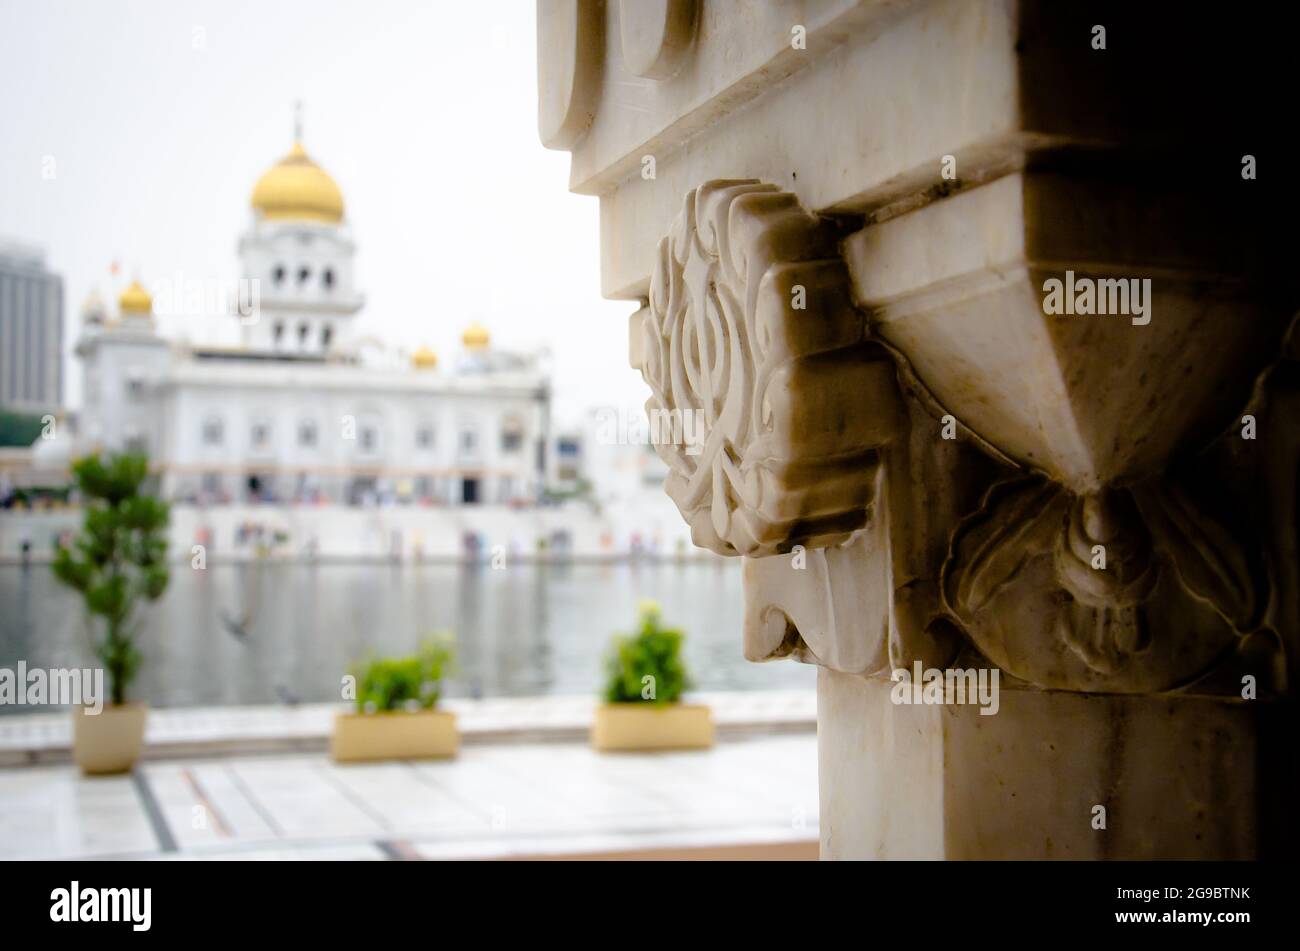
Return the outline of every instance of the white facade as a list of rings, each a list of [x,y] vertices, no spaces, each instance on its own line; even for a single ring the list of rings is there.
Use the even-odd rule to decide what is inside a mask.
[[[538,445],[544,438],[545,381],[533,370],[479,376],[443,375],[427,370],[396,371],[350,364],[251,360],[235,355],[190,352],[173,361],[150,399],[160,421],[158,460],[163,464],[163,493],[172,498],[220,501],[285,500],[357,503],[384,498],[445,503],[529,501],[542,491]]]
[[[352,324],[364,301],[354,287],[353,259],[355,248],[347,226],[305,221],[266,220],[256,216],[249,229],[238,243],[245,287],[256,280],[258,319],[241,319],[243,344],[256,352],[313,356],[340,355],[353,341]]]

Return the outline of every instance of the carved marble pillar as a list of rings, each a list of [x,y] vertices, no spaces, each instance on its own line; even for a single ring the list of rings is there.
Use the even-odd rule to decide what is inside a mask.
[[[630,357],[650,387],[649,412],[702,416],[704,445],[657,445],[671,472],[665,486],[702,547],[744,559],[746,657],[818,664],[824,857],[1243,858],[1285,853],[1295,847],[1290,681],[1300,635],[1296,492],[1300,473],[1300,391],[1294,318],[1300,298],[1287,252],[1260,222],[1290,206],[1246,170],[1246,154],[1264,152],[1266,119],[1222,89],[1250,51],[1222,28],[1213,68],[1198,60],[1185,22],[1153,9],[988,0],[810,0],[804,3],[539,0],[540,127],[544,144],[573,152],[571,189],[601,197],[603,293],[640,303],[630,322]],[[997,702],[919,702],[899,671],[986,673]]]

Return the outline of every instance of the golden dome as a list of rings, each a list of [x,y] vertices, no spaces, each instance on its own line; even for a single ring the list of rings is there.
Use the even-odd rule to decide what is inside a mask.
[[[436,353],[432,350],[426,347],[421,347],[413,354],[411,362],[414,368],[422,370],[436,368],[438,363],[438,358]]]
[[[152,314],[153,301],[151,296],[137,280],[132,282],[120,295],[118,301],[119,309],[122,314],[134,314],[148,316]]]
[[[462,336],[463,345],[469,349],[486,349],[490,342],[490,336],[486,328],[476,321],[466,329]]]
[[[336,223],[342,221],[344,206],[341,192],[332,178],[307,155],[300,142],[295,140],[291,152],[258,179],[252,195],[251,204],[265,218],[277,220],[305,220]]]

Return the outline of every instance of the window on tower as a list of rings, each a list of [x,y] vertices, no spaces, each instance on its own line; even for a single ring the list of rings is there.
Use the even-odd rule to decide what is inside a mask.
[[[510,453],[518,452],[523,444],[523,427],[518,419],[509,419],[504,422],[501,434],[501,447],[503,452]]]
[[[332,290],[335,280],[334,273],[331,268],[326,268],[323,273],[322,278],[323,284],[327,290]]]
[[[299,284],[305,284],[311,275],[311,268],[303,264],[298,271],[298,280]]]
[[[272,271],[273,284],[279,285],[283,283],[286,275],[286,268],[281,264],[277,264]]]

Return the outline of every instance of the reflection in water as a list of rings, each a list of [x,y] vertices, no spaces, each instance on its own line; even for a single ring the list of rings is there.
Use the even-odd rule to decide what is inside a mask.
[[[146,659],[133,695],[160,707],[336,700],[347,664],[370,653],[409,653],[424,635],[440,629],[456,632],[461,669],[446,690],[448,696],[519,696],[594,693],[599,687],[604,654],[611,634],[632,628],[639,599],[650,598],[661,603],[666,621],[686,629],[688,660],[699,690],[813,687],[814,670],[788,662],[756,666],[743,660],[741,641],[742,594],[739,564],[731,562],[520,565],[498,571],[486,566],[392,564],[324,564],[264,563],[212,566],[200,572],[178,564],[165,598],[144,612],[142,643]],[[91,665],[88,635],[79,598],[55,582],[46,566],[0,566],[0,667]],[[0,706],[0,713],[31,712],[27,707]]]

